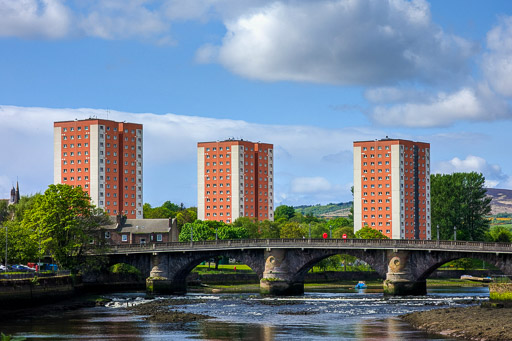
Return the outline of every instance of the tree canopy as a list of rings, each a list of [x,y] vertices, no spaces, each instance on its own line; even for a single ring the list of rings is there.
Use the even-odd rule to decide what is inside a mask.
[[[366,226],[358,230],[355,234],[355,238],[362,239],[387,239],[389,238],[377,230],[367,226]]]
[[[283,219],[288,220],[292,218],[295,214],[295,209],[291,206],[283,205],[281,205],[275,208],[274,214],[275,220]]]
[[[469,173],[437,174],[431,175],[431,209],[432,235],[435,239],[437,236],[437,227],[439,225],[440,239],[453,239],[454,235],[454,227],[456,227],[457,237],[458,240],[480,241],[485,239],[486,234],[489,229],[489,221],[484,217],[491,212],[490,204],[491,198],[487,197],[485,187],[484,189],[485,179],[481,173],[473,172]]]
[[[60,267],[76,272],[85,264],[84,252],[93,235],[97,235],[97,229],[101,222],[106,222],[107,218],[102,210],[97,210],[90,203],[90,199],[87,193],[83,191],[81,187],[73,187],[62,184],[50,185],[44,194],[36,197],[32,208],[25,212],[22,223],[24,227],[32,231],[31,238],[41,246],[41,251],[49,253]]]

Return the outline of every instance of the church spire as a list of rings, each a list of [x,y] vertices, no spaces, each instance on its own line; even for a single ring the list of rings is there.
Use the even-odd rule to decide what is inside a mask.
[[[17,179],[16,188],[16,193],[15,202],[16,204],[19,203],[20,199],[20,195],[19,188],[18,180]]]

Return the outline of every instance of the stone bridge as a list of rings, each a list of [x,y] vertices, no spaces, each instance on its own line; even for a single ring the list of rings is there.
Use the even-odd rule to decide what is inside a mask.
[[[384,278],[384,292],[393,295],[426,295],[426,280],[432,272],[445,263],[460,258],[472,258],[482,260],[497,267],[506,275],[512,275],[512,243],[496,243],[453,241],[408,240],[312,239],[245,239],[243,240],[228,240],[132,245],[114,245],[108,252],[112,263],[122,262],[137,266],[147,277],[147,288],[149,292],[160,293],[186,293],[186,278],[193,268],[202,262],[218,256],[227,256],[247,265],[260,277],[260,287],[262,292],[274,295],[295,295],[304,293],[304,279],[307,272],[317,263],[323,259],[338,254],[345,254],[354,256],[367,263]]]

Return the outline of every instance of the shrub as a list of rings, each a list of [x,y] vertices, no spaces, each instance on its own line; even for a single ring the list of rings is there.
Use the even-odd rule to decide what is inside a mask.
[[[109,272],[115,274],[129,274],[136,275],[139,279],[142,275],[141,272],[136,268],[135,267],[125,263],[118,263],[113,265],[109,268]]]

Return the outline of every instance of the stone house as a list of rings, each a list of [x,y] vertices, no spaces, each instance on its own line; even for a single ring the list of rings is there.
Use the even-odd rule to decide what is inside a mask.
[[[116,221],[111,224],[102,227],[102,239],[108,244],[114,245],[127,244],[137,244],[158,243],[177,242],[179,233],[177,226],[176,219],[172,218],[166,219],[127,219],[124,217],[116,216]]]

